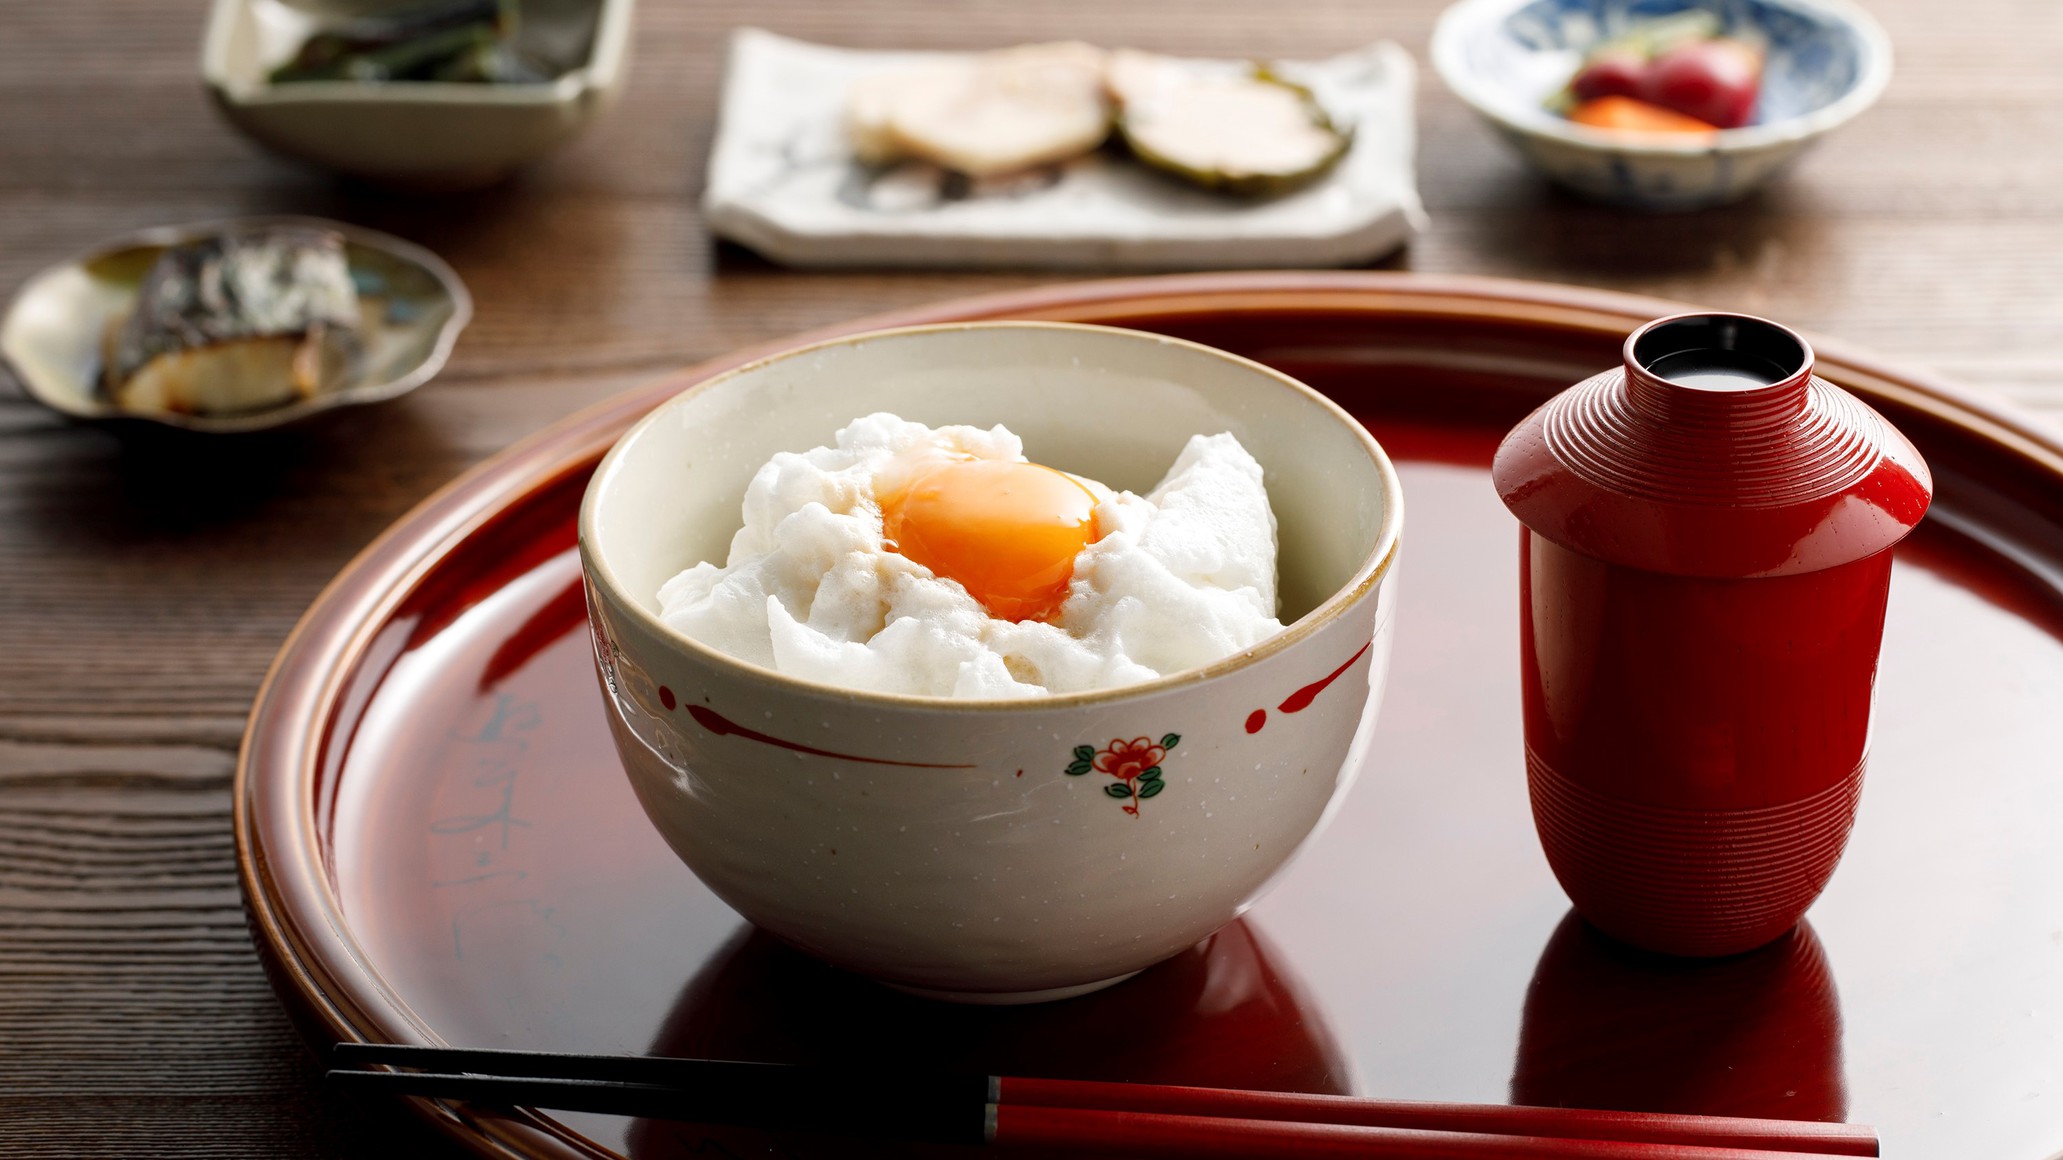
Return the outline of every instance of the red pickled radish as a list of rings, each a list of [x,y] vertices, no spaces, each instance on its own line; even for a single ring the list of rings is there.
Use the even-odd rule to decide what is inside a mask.
[[[1759,94],[1763,57],[1747,44],[1728,38],[1717,38],[1682,45],[1658,56],[1648,67],[1636,96],[1643,100],[1721,128],[1735,128],[1749,123]]]
[[[1602,52],[1588,61],[1572,80],[1570,87],[1572,95],[1579,102],[1612,96],[1634,96],[1638,94],[1650,66],[1644,55],[1628,50]]]

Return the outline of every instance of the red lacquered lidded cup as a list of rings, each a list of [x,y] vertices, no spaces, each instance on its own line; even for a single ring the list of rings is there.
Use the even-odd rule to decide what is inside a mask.
[[[1637,329],[1624,344],[1624,365],[1571,387],[1528,416],[1501,444],[1492,469],[1495,487],[1521,523],[1521,630],[1527,770],[1535,821],[1550,865],[1581,914],[1606,933],[1651,950],[1699,957],[1748,951],[1791,930],[1826,884],[1848,839],[1862,782],[1893,548],[1921,520],[1931,500],[1931,475],[1916,449],[1877,412],[1812,373],[1812,349],[1791,330],[1744,314],[1693,314],[1661,319]]]

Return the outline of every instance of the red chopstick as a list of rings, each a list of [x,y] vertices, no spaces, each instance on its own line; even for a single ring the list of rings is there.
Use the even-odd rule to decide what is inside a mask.
[[[1524,1136],[1319,1123],[1166,1115],[1078,1108],[1004,1105],[997,1108],[992,1143],[1045,1153],[1080,1151],[1175,1160],[1507,1160],[1796,1160],[1825,1153],[1562,1137]]]
[[[997,1081],[997,1103],[1005,1107],[1028,1106],[1121,1110],[1148,1113],[1544,1137],[1559,1137],[1739,1148],[1873,1158],[1880,1153],[1876,1133],[1864,1126],[1839,1123],[1503,1105],[1482,1105],[1386,1100],[1314,1094],[1068,1080],[1003,1077]]]
[[[1877,1138],[1866,1126],[1812,1122],[1496,1105],[1447,1104],[1288,1093],[1088,1081],[844,1071],[730,1061],[343,1043],[334,1052],[339,1064],[389,1064],[434,1072],[331,1071],[333,1081],[408,1095],[848,1134],[1171,1156],[1258,1157],[1510,1157],[1615,1160],[1794,1160],[1801,1156],[1877,1156]]]

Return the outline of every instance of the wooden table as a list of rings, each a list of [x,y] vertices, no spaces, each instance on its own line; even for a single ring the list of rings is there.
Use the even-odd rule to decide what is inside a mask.
[[[965,47],[1069,36],[1198,54],[1322,54],[1389,35],[1423,60],[1436,0],[1314,0],[1287,6],[1208,0],[1173,5],[945,0],[648,0],[639,14],[629,94],[590,136],[501,189],[435,201],[352,187],[263,154],[211,112],[196,77],[201,0],[13,0],[0,20],[0,288],[110,235],[149,225],[276,210],[322,214],[389,230],[436,248],[474,289],[479,311],[445,374],[415,396],[275,439],[194,448],[65,425],[9,390],[0,403],[0,1083],[0,1155],[370,1156],[437,1147],[403,1117],[327,1097],[266,983],[243,926],[228,824],[230,777],[245,712],[272,653],[326,579],[395,516],[468,465],[590,401],[726,349],[887,307],[1040,281],[1033,274],[797,274],[712,242],[695,211],[728,28],[751,21],[793,35],[855,45]],[[1901,56],[1885,100],[1767,193],[1739,206],[1683,217],[1633,217],[1580,204],[1541,185],[1429,76],[1421,82],[1421,184],[1433,226],[1390,265],[1425,271],[1497,274],[1625,289],[1771,315],[2043,408],[2063,409],[2063,9],[2049,0],[1877,0]]]

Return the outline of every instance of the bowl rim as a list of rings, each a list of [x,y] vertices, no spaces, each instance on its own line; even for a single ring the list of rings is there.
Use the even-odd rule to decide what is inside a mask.
[[[1447,87],[1484,118],[1509,131],[1553,139],[1578,148],[1629,155],[1690,156],[1771,148],[1800,143],[1838,127],[1874,104],[1887,87],[1893,67],[1893,48],[1888,34],[1874,17],[1851,0],[1762,0],[1770,5],[1818,15],[1853,32],[1859,40],[1861,66],[1854,84],[1836,100],[1811,112],[1770,123],[1718,130],[1708,136],[1682,141],[1666,135],[1618,133],[1577,124],[1538,108],[1521,115],[1492,97],[1465,63],[1464,52],[1471,34],[1484,27],[1495,27],[1520,8],[1539,0],[1458,0],[1440,13],[1429,46],[1433,67]],[[1694,0],[1688,7],[1705,7]]]
[[[588,92],[609,89],[623,73],[635,0],[596,0],[596,25],[586,61],[545,82],[473,84],[438,81],[308,81],[282,85],[264,79],[245,83],[234,76],[228,62],[231,24],[238,12],[248,9],[253,0],[213,0],[201,42],[199,70],[206,87],[221,101],[238,108],[348,104],[463,107],[549,107],[575,102]]]
[[[652,635],[741,680],[762,688],[845,703],[911,710],[994,713],[1070,709],[1121,702],[1202,684],[1251,666],[1318,634],[1371,594],[1394,567],[1405,512],[1403,490],[1393,462],[1368,430],[1334,400],[1295,378],[1259,362],[1194,341],[1128,328],[1080,323],[1025,320],[984,320],[892,327],[839,336],[786,349],[740,365],[692,385],[652,409],[613,443],[593,472],[583,495],[578,518],[578,543],[583,574]],[[687,400],[766,367],[832,348],[886,339],[892,341],[932,334],[996,330],[1091,333],[1184,348],[1246,369],[1314,403],[1354,434],[1376,470],[1385,507],[1375,540],[1348,580],[1307,613],[1254,645],[1217,660],[1143,682],[1087,691],[1016,698],[965,698],[880,692],[802,679],[731,656],[671,627],[633,598],[598,549],[595,525],[600,498],[634,441]]]
[[[44,267],[23,281],[0,316],[0,362],[33,401],[69,418],[93,422],[137,421],[205,434],[239,434],[273,429],[328,410],[389,400],[414,391],[444,367],[461,333],[472,319],[474,304],[470,293],[451,265],[425,247],[390,234],[344,222],[304,215],[266,214],[146,228],[110,238],[69,258]],[[31,374],[10,352],[6,338],[20,309],[50,278],[119,251],[149,246],[163,247],[235,229],[289,226],[312,228],[340,234],[346,241],[408,261],[424,269],[448,296],[453,308],[423,360],[403,375],[378,383],[362,383],[323,392],[280,406],[259,411],[217,415],[131,410],[108,403],[83,408],[47,391],[42,378]]]

